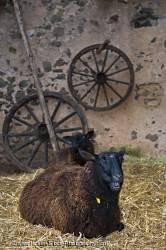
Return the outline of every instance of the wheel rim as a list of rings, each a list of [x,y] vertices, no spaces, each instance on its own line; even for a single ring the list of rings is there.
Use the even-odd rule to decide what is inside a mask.
[[[132,64],[126,54],[119,49],[111,45],[107,45],[107,47],[98,55],[97,51],[101,46],[100,44],[96,44],[88,47],[82,50],[75,56],[70,65],[68,73],[68,83],[70,91],[73,97],[82,105],[87,109],[98,111],[102,111],[109,110],[116,107],[122,103],[127,99],[131,92],[133,88],[134,84],[134,72]]]
[[[20,169],[27,170],[41,166],[47,165],[49,161],[53,160],[53,153],[49,138],[49,136],[42,112],[40,107],[39,100],[37,95],[34,95],[23,98],[19,103],[14,105],[9,112],[5,119],[3,126],[3,134],[4,146],[6,150],[10,157],[13,161]],[[59,149],[63,148],[67,143],[62,137],[77,132],[87,132],[88,128],[87,121],[82,110],[70,97],[60,93],[48,92],[44,94],[45,98],[53,124],[58,145]]]

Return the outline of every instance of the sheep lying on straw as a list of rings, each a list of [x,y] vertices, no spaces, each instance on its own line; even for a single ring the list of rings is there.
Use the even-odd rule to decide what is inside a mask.
[[[96,237],[100,235],[104,236],[114,231],[123,229],[123,225],[120,221],[120,211],[118,203],[119,195],[123,181],[123,174],[122,165],[124,152],[106,152],[96,155],[80,150],[80,154],[87,162],[84,168],[74,165],[69,168],[68,166],[56,172],[54,167],[46,169],[45,171],[27,184],[24,189],[21,195],[19,205],[20,212],[23,218],[33,224],[40,224],[55,228],[65,233],[73,233],[78,236],[80,231],[85,237],[89,238]]]

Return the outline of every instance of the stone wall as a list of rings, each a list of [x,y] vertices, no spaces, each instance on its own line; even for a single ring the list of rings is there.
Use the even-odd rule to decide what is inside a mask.
[[[127,1],[109,0],[28,0],[26,1],[20,1],[22,6],[27,33],[40,71],[40,77],[43,84],[43,89],[48,89],[53,91],[68,90],[67,81],[67,71],[70,63],[75,54],[83,48],[89,45],[102,42],[106,39],[110,39],[112,45],[117,46],[127,54],[133,63],[135,71],[135,87],[127,101],[111,111],[101,112],[85,111],[89,122],[89,126],[95,128],[97,135],[96,140],[102,147],[107,148],[118,145],[127,145],[138,146],[147,153],[152,154],[158,154],[163,155],[166,151],[166,100],[165,96],[166,86],[166,65],[165,61],[166,45],[166,1],[162,0],[147,1],[131,0]],[[5,6],[0,6],[0,115],[1,119],[0,126],[2,126],[5,115],[11,106],[23,96],[34,92],[33,79],[30,71],[28,65],[25,51],[17,25],[13,9],[10,3]]]

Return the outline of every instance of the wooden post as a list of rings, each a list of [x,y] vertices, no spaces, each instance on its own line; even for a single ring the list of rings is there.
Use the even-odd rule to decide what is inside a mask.
[[[36,63],[34,59],[30,44],[25,30],[24,27],[23,19],[21,13],[19,4],[17,0],[13,0],[14,8],[17,20],[22,37],[26,51],[28,58],[31,70],[33,74],[34,81],[38,94],[41,107],[44,117],[45,122],[47,127],[51,143],[54,152],[59,150],[52,122],[50,117],[48,108],[46,103],[45,100],[42,89],[42,84],[38,76],[38,71]]]

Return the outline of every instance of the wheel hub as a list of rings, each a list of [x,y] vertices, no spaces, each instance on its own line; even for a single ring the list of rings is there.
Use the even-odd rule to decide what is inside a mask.
[[[100,72],[96,74],[96,76],[95,80],[97,84],[101,84],[102,85],[103,83],[104,85],[107,79],[107,77],[105,73],[101,72]]]
[[[49,139],[49,135],[46,124],[45,123],[41,123],[37,125],[37,129],[35,130],[37,130],[37,134],[40,139],[43,140]]]

